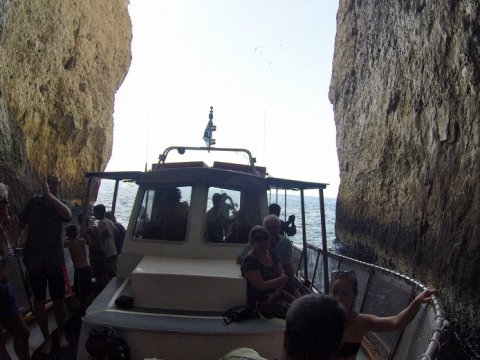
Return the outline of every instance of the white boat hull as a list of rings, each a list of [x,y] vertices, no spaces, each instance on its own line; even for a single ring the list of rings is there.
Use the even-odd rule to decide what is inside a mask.
[[[115,306],[114,301],[119,294],[128,294],[129,288],[129,280],[114,278],[89,308],[82,322],[77,359],[88,359],[89,355],[83,345],[87,339],[89,330],[94,326],[111,326],[115,328],[131,349],[131,356],[133,360],[146,358],[171,359],[218,359],[226,353],[237,347],[249,347],[254,349],[266,358],[273,359],[281,357],[283,341],[284,321],[279,319],[253,319],[242,322],[226,325],[220,313],[208,312],[170,311],[158,309],[149,311],[141,308],[137,308],[130,310],[120,310]]]

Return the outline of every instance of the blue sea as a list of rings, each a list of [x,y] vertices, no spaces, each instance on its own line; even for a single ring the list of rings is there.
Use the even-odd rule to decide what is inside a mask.
[[[301,204],[299,192],[287,194],[286,201],[286,207],[284,192],[276,194],[272,192],[269,196],[269,202],[276,202],[281,206],[282,210],[280,217],[284,220],[284,216],[295,215],[296,220],[297,234],[289,238],[295,243],[300,245],[303,238],[301,220]],[[307,242],[321,247],[322,237],[321,232],[320,207],[319,196],[305,195],[306,232]],[[120,182],[115,213],[117,220],[125,226],[128,224],[130,215],[138,188],[136,184],[123,182]],[[335,211],[336,199],[332,198],[325,198],[325,206],[327,246],[330,251],[335,251],[338,245],[335,239]],[[102,203],[106,206],[107,210],[111,208],[115,182],[111,180],[103,180],[98,193],[96,204]]]

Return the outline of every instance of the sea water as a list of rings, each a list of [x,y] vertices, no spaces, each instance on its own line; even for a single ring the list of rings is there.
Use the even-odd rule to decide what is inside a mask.
[[[301,219],[301,200],[299,192],[287,193],[286,198],[284,192],[280,193],[271,193],[268,197],[269,203],[275,202],[279,204],[282,210],[280,217],[285,220],[291,215],[295,215],[295,221],[297,233],[289,238],[298,245],[302,244],[303,238]],[[305,231],[307,242],[314,245],[321,247],[322,239],[320,209],[320,202],[318,192],[316,196],[311,194],[304,196],[305,204]],[[120,182],[119,184],[117,200],[115,212],[116,219],[126,227],[130,219],[130,215],[138,188],[137,184],[126,182]],[[325,198],[325,208],[326,230],[327,246],[328,250],[333,251],[337,249],[338,245],[335,239],[335,211],[336,199],[330,198]],[[106,206],[107,210],[111,209],[115,182],[111,180],[103,180],[100,186],[97,198],[96,204],[102,203]]]

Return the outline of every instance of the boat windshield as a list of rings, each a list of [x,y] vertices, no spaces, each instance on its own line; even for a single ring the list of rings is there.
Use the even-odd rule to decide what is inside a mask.
[[[135,228],[135,236],[141,238],[159,240],[181,241],[185,240],[191,197],[191,187],[187,186],[185,187],[162,187],[146,190]]]
[[[155,187],[145,189],[134,232],[136,238],[148,240],[185,241],[188,233],[196,238],[200,237],[204,242],[221,244],[230,243],[247,243],[249,231],[254,225],[261,224],[262,215],[266,211],[265,194],[228,188],[211,187],[173,186]],[[191,228],[187,230],[189,222],[189,216],[204,217],[202,222],[193,221]],[[191,203],[193,191],[196,195],[194,204]],[[265,208],[262,214],[262,206]]]

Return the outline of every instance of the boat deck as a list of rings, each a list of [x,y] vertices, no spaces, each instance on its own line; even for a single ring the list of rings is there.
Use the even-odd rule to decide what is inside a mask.
[[[54,347],[52,350],[52,358],[70,360],[76,359],[76,355],[80,330],[81,322],[80,316],[72,312],[68,306],[66,308],[68,322],[66,322],[66,337],[69,342],[69,346],[65,349],[61,349],[55,346],[56,336],[56,330],[57,326],[54,315],[53,310],[48,311],[49,328],[54,342]],[[33,359],[43,358],[41,356],[37,356],[39,348],[43,345],[43,337],[37,322],[33,320],[27,323],[30,334],[29,341],[29,352]],[[12,359],[16,359],[16,358],[13,346],[13,339],[8,336],[6,343],[6,348]]]
[[[77,354],[77,347],[79,343],[80,331],[80,319],[70,312],[69,315],[70,320],[66,323],[67,338],[70,343],[69,349],[62,349],[54,348],[55,358],[65,360],[72,360],[77,359],[76,352]],[[43,344],[43,338],[37,323],[33,321],[28,324],[30,332],[29,344],[30,354],[34,354],[37,349]],[[49,327],[54,335],[56,328],[56,323],[54,318],[53,311],[49,311]],[[7,341],[7,351],[14,357],[13,342],[10,337]],[[367,355],[367,353],[361,349],[357,356],[357,360],[366,360],[370,359]],[[232,325],[235,326],[235,324],[231,324],[229,327],[224,326],[224,329],[228,328]],[[167,360],[176,360],[174,359],[164,358]],[[209,358],[204,360],[210,360]],[[211,360],[217,360],[216,358]],[[274,360],[273,358],[269,360]]]

